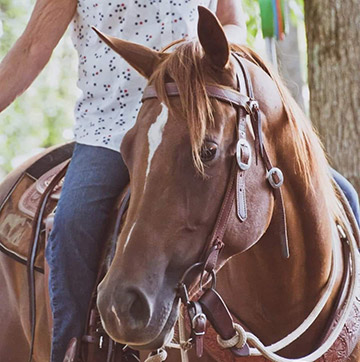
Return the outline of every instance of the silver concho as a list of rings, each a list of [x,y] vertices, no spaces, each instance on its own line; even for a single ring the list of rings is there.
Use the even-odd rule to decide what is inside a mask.
[[[266,177],[270,184],[273,188],[277,188],[281,187],[284,181],[284,177],[282,172],[279,168],[275,167],[272,167],[267,173]],[[278,182],[275,181],[273,176],[276,174],[278,176],[279,180]]]

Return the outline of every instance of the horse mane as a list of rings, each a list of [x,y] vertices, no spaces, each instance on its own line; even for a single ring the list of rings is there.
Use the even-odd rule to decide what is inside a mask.
[[[331,175],[329,162],[322,143],[309,118],[308,118],[292,96],[277,72],[273,71],[272,66],[266,62],[254,51],[246,46],[232,45],[232,50],[238,52],[244,57],[265,71],[275,83],[279,92],[290,129],[293,142],[296,163],[298,172],[304,177],[308,191],[315,192],[313,175],[316,173],[318,178],[318,185],[321,185],[321,191],[316,190],[323,193],[329,214],[333,219],[343,224],[343,214],[341,204],[339,200],[338,193]]]
[[[204,55],[202,47],[197,40],[174,42],[171,46],[176,45],[175,49],[167,55],[154,73],[151,79],[155,86],[159,97],[172,112],[180,112],[171,108],[169,98],[166,92],[165,83],[172,79],[178,86],[181,104],[181,116],[187,120],[190,136],[193,158],[195,166],[200,173],[204,175],[204,167],[200,157],[201,148],[206,136],[206,130],[214,124],[213,108],[205,88],[206,83],[202,59]],[[239,53],[243,57],[258,66],[267,73],[277,86],[291,132],[293,143],[297,171],[305,180],[307,190],[314,192],[313,175],[317,173],[319,182],[331,215],[339,219],[339,205],[330,172],[330,167],[321,142],[310,121],[298,105],[282,81],[280,77],[256,52],[245,46],[240,46],[232,44],[230,49]]]

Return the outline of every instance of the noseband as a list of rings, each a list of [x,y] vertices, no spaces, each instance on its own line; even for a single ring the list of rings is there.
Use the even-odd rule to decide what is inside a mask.
[[[254,98],[252,83],[248,72],[240,56],[232,52],[238,70],[236,74],[237,84],[237,90],[210,84],[205,86],[208,97],[227,103],[236,108],[237,114],[237,128],[238,132],[236,152],[231,170],[231,175],[214,228],[198,262],[187,269],[178,286],[178,295],[186,307],[191,324],[191,340],[195,344],[197,355],[201,356],[203,352],[203,337],[205,333],[206,319],[208,318],[220,337],[225,340],[230,339],[236,335],[231,315],[221,298],[215,290],[215,272],[218,267],[218,256],[224,246],[223,239],[234,202],[236,202],[236,213],[239,220],[243,223],[247,218],[247,212],[245,174],[252,164],[252,153],[251,146],[246,138],[246,117],[250,116],[251,123],[255,137],[254,145],[256,164],[261,157],[267,171],[267,178],[273,190],[275,201],[279,210],[278,214],[280,218],[280,235],[282,254],[284,258],[289,258],[289,253],[285,212],[282,194],[280,187],[283,182],[283,175],[280,169],[273,167],[263,142],[262,131],[261,114],[258,103]],[[203,283],[204,275],[208,276],[211,280],[211,285],[197,302],[190,301],[187,288],[190,283],[188,276],[195,271],[201,274],[200,283],[200,290]],[[151,85],[145,88],[142,101],[158,98],[155,87]],[[165,83],[166,90],[168,97],[179,96],[179,89],[175,83]],[[245,343],[241,348],[233,347],[232,352],[237,356],[249,356],[249,346]],[[246,95],[241,92],[241,79],[245,85]],[[219,316],[213,312],[218,311]]]

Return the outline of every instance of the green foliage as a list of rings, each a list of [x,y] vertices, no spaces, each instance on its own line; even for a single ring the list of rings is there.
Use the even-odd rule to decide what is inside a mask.
[[[10,106],[0,114],[0,178],[12,169],[17,162],[17,156],[22,155],[26,156],[42,148],[65,141],[63,134],[65,129],[71,130],[73,122],[73,109],[77,94],[76,83],[76,59],[69,35],[66,35],[55,50],[50,62],[31,87]],[[0,39],[0,57],[3,58],[23,31],[28,20],[34,1],[26,0],[0,0],[1,20],[3,28],[3,35]]]
[[[290,15],[290,21],[291,21],[296,25],[300,23],[303,23],[304,19],[304,0],[288,0],[288,3]]]
[[[250,45],[253,45],[257,36],[259,31],[261,32],[261,27],[260,10],[258,1],[250,0],[243,0],[243,8],[245,13],[247,17],[246,21],[247,29],[247,40]]]
[[[261,35],[261,22],[259,2],[254,0],[242,0],[244,12],[246,13],[247,19],[246,23],[247,23],[248,38],[247,39],[249,45],[253,45],[257,36],[258,36],[259,31]],[[288,8],[289,16],[290,20],[296,25],[300,22],[303,23],[304,19],[304,0],[286,0],[285,3]]]

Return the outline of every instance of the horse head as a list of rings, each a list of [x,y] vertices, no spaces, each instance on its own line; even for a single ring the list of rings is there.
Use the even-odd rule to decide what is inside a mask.
[[[118,241],[116,253],[108,272],[98,288],[98,305],[105,329],[114,340],[133,346],[138,349],[156,349],[167,343],[177,318],[179,301],[176,288],[185,271],[200,259],[206,249],[232,177],[232,170],[237,150],[239,109],[231,104],[209,96],[206,90],[206,85],[216,85],[225,89],[238,90],[238,65],[231,55],[230,48],[221,25],[211,11],[199,7],[198,39],[176,43],[172,52],[157,52],[148,48],[98,33],[101,38],[149,81],[156,91],[156,97],[150,97],[144,100],[135,125],[124,137],[121,148],[121,152],[130,174],[131,198],[125,224]],[[244,132],[253,160],[246,174],[246,220],[241,220],[237,215],[235,202],[232,205],[224,234],[225,247],[220,255],[218,265],[222,265],[232,256],[248,249],[261,238],[270,224],[274,207],[274,198],[266,177],[266,170],[261,158],[256,162],[254,133],[248,123]],[[259,87],[270,93],[277,91],[269,78],[262,72]],[[178,96],[169,95],[165,84],[170,82],[175,83],[178,90]],[[282,108],[279,97],[271,96],[275,111],[280,112]],[[244,93],[243,77],[240,81]],[[247,62],[251,69],[257,67]]]

